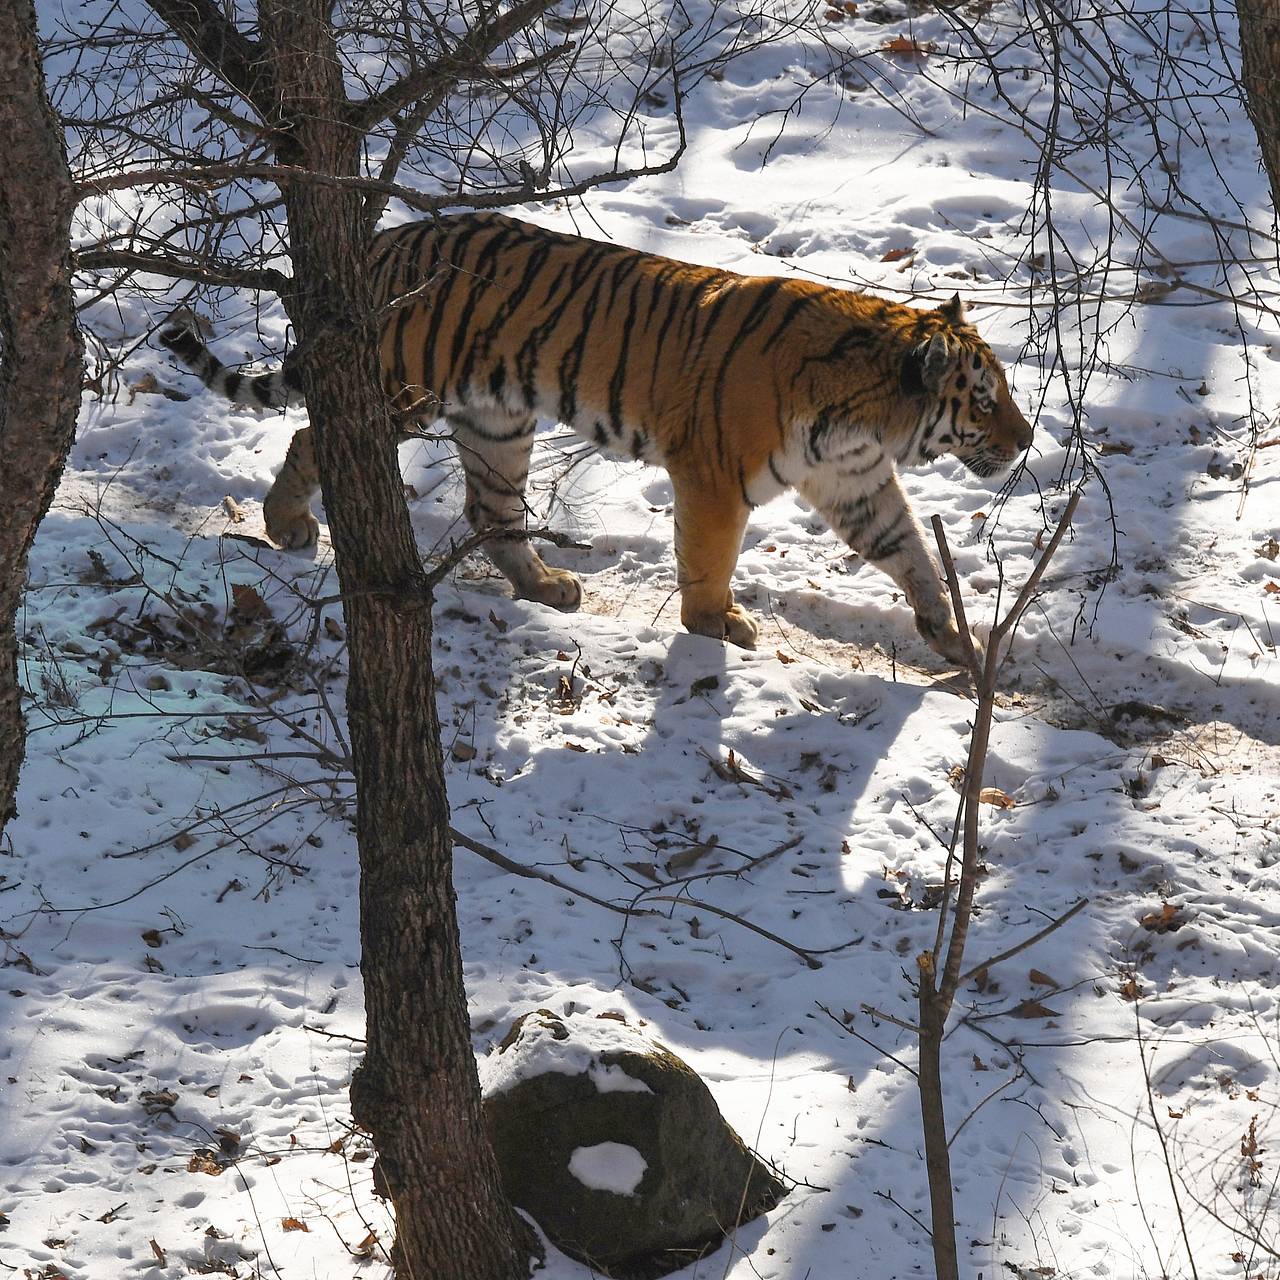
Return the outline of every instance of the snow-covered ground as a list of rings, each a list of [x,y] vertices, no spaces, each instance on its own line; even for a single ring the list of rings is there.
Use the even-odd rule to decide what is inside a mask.
[[[1034,138],[1021,131],[940,13],[888,6],[834,21],[823,14],[701,84],[686,106],[690,151],[676,173],[524,216],[676,256],[755,273],[798,273],[936,303],[959,290],[1039,425],[1029,464],[1005,501],[949,459],[905,478],[918,514],[942,515],[978,630],[991,618],[1000,582],[1021,583],[1079,465],[1069,384],[1096,476],[1008,660],[986,778],[1015,804],[984,809],[985,872],[968,953],[975,966],[1087,898],[1069,924],[964,988],[945,1056],[963,1272],[973,1276],[1161,1277],[1199,1276],[1278,1276],[1280,841],[1280,446],[1268,415],[1280,401],[1274,322],[1217,262],[1232,253],[1274,294],[1269,242],[1225,224],[1272,225],[1254,140],[1195,18],[1128,25],[1126,75],[1164,84],[1159,47],[1195,54],[1204,136],[1178,151],[1182,187],[1227,222],[1164,216],[1137,267],[1130,227],[1152,223],[1138,188],[1113,178],[1110,215],[1101,153],[1082,150],[1048,187],[1062,245],[1102,262],[1062,313],[1064,383],[1030,343],[1028,299],[1050,301]],[[345,1100],[363,1029],[350,786],[328,750],[342,750],[343,636],[340,613],[305,606],[333,590],[328,550],[284,555],[261,543],[260,502],[296,424],[228,408],[145,344],[124,370],[191,399],[130,392],[87,402],[68,473],[36,545],[22,629],[32,731],[18,807],[0,856],[0,1276],[383,1276],[390,1227]],[[753,654],[681,632],[673,592],[670,485],[661,472],[585,456],[551,432],[538,475],[551,522],[591,544],[546,555],[582,574],[587,598],[576,616],[515,600],[483,560],[468,561],[441,590],[436,611],[440,705],[455,826],[568,887],[517,878],[460,849],[456,877],[476,1048],[481,1056],[526,1009],[619,1011],[644,1024],[701,1072],[737,1131],[798,1185],[778,1208],[682,1277],[902,1277],[931,1274],[927,1195],[912,1065],[915,956],[933,941],[936,897],[972,709],[965,684],[920,642],[891,582],[846,552],[801,503],[785,496],[752,518],[734,588],[765,625]],[[445,447],[403,446],[411,510],[424,554],[460,532],[460,479]],[[1000,89],[1042,121],[1053,97],[1015,44]],[[260,353],[244,299],[226,306],[224,358]],[[161,313],[134,301],[96,322],[138,342]],[[1117,111],[1116,139],[1148,155],[1149,122]],[[1020,32],[1021,13],[1000,3],[966,20]],[[936,48],[921,59],[875,52],[897,36]],[[672,141],[671,111],[655,107],[650,142]],[[867,55],[825,81],[833,47]],[[565,1280],[588,1271],[554,1255],[545,1274]],[[1107,290],[1098,337],[1087,299]]]

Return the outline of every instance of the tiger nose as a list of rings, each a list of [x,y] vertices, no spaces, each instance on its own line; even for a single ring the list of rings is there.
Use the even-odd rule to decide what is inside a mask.
[[[1016,418],[1014,425],[1014,439],[1019,453],[1025,452],[1030,446],[1033,440],[1034,430],[1031,424],[1027,422],[1021,413],[1015,410]]]

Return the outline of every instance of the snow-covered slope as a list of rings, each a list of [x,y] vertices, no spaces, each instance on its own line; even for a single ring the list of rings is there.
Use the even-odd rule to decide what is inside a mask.
[[[1156,102],[1168,75],[1159,47],[1194,53],[1203,137],[1180,146],[1180,186],[1140,255],[1131,228],[1152,226],[1143,192],[1108,174],[1096,148],[1043,174],[1034,129],[1053,108],[1018,10],[999,4],[965,20],[1010,37],[1000,98],[944,15],[873,6],[857,17],[812,19],[700,85],[686,106],[690,151],[676,172],[525,217],[740,271],[801,274],[935,303],[959,290],[1039,425],[1028,468],[1003,495],[946,461],[904,479],[919,515],[942,514],[978,630],[993,613],[1001,579],[1021,583],[1086,449],[1095,469],[1076,522],[1009,657],[986,778],[1015,804],[984,810],[985,873],[968,954],[976,966],[1087,898],[1069,924],[965,989],[945,1051],[960,1238],[966,1275],[1176,1276],[1232,1276],[1274,1276],[1278,1018],[1280,717],[1277,713],[1280,503],[1274,320],[1254,305],[1275,288],[1270,243],[1226,223],[1271,224],[1252,136],[1194,16],[1123,27],[1126,72]],[[333,589],[328,552],[281,554],[260,543],[260,500],[302,414],[264,419],[222,404],[144,345],[124,369],[191,399],[143,393],[87,403],[68,474],[35,549],[23,628],[32,733],[18,807],[0,855],[0,1265],[29,1276],[380,1275],[391,1230],[345,1102],[362,1026],[350,785],[343,771],[341,614],[306,607]],[[964,684],[921,644],[891,582],[847,553],[799,501],[784,496],[753,516],[734,587],[765,624],[754,655],[681,632],[673,592],[670,486],[661,472],[599,460],[551,431],[536,475],[549,520],[591,544],[546,555],[583,574],[587,600],[574,617],[516,600],[482,560],[467,561],[438,595],[437,660],[455,826],[560,883],[519,879],[460,849],[456,877],[478,1054],[530,1007],[626,1012],[699,1069],[738,1132],[799,1185],[780,1207],[687,1275],[912,1277],[932,1272],[911,1033],[915,955],[933,941],[936,897],[972,709]],[[444,446],[403,446],[411,510],[425,555],[460,531],[460,477]],[[1045,346],[1053,247],[1093,266],[1059,270],[1061,344]],[[160,313],[129,302],[96,323],[136,342]],[[1150,120],[1115,110],[1116,145],[1150,155]],[[260,353],[229,304],[223,356]],[[650,141],[672,141],[671,112],[655,108]],[[894,37],[917,41],[922,58],[876,52]],[[567,1280],[587,1270],[555,1257],[546,1274]],[[1226,221],[1203,221],[1180,191]],[[1043,234],[1047,191],[1058,238]]]

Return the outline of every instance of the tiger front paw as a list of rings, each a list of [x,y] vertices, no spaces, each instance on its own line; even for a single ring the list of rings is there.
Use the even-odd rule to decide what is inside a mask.
[[[744,649],[755,649],[759,635],[759,624],[739,605],[735,604],[720,612],[706,615],[688,614],[682,618],[686,629],[692,633],[726,641]]]
[[[917,628],[921,636],[935,652],[966,671],[970,670],[970,658],[963,639],[955,622],[948,618],[938,623],[917,616]],[[970,633],[974,661],[980,670],[984,660],[984,650],[981,642]]]
[[[580,607],[583,593],[580,579],[571,571],[542,566],[542,571],[535,580],[523,581],[518,585],[518,595],[566,612],[572,612]]]

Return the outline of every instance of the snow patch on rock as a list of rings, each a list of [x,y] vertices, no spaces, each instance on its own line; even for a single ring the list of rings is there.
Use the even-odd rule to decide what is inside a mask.
[[[575,1148],[570,1158],[569,1170],[576,1179],[589,1189],[610,1192],[614,1194],[630,1196],[635,1194],[648,1166],[647,1162],[637,1149],[629,1145],[611,1142]]]

